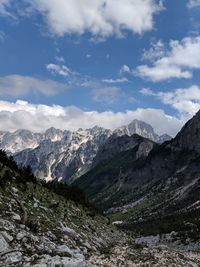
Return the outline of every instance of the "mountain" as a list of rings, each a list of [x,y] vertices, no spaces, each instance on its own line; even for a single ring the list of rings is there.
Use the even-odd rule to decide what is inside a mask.
[[[105,160],[113,157],[119,153],[125,151],[127,151],[133,148],[137,147],[137,153],[136,157],[139,158],[143,156],[147,156],[149,152],[153,149],[154,146],[156,146],[156,143],[137,134],[133,134],[132,136],[125,135],[119,136],[115,133],[114,134],[110,136],[104,144],[99,148],[98,152],[93,161],[93,163],[92,168],[100,162],[105,161]]]
[[[108,213],[114,220],[123,221],[123,226],[127,228],[137,230],[144,234],[149,234],[168,233],[172,231],[177,231],[180,235],[184,235],[185,240],[190,238],[196,241],[200,239],[200,204],[200,145],[200,111],[182,128],[175,138],[160,145],[156,145],[147,155],[137,158],[137,147],[131,149],[117,154],[96,165],[94,168],[73,183],[83,190],[91,201]]]
[[[0,148],[5,150],[9,154],[13,155],[18,164],[32,167],[34,174],[39,178],[49,181],[53,179],[58,180],[64,180],[69,183],[86,172],[101,159],[101,152],[108,145],[107,154],[110,147],[109,141],[119,139],[119,151],[127,150],[133,146],[131,137],[127,144],[122,144],[126,139],[132,135],[137,134],[156,142],[163,142],[166,140],[166,136],[160,137],[156,134],[151,126],[144,122],[138,120],[134,120],[127,126],[123,126],[113,131],[96,126],[91,129],[80,129],[74,132],[68,131],[63,131],[53,128],[48,129],[44,134],[35,133],[25,130],[19,130],[13,133],[0,132]],[[123,136],[125,136],[123,142]]]
[[[94,127],[94,128],[86,130],[79,129],[79,130],[75,132],[65,131],[63,138],[59,141],[53,141],[49,139],[46,139],[41,142],[39,146],[34,149],[27,149],[15,154],[14,157],[18,164],[29,165],[31,166],[36,176],[46,180],[47,181],[54,179],[60,180],[61,179],[67,181],[73,180],[89,170],[93,160],[99,148],[111,134],[111,131],[98,127]]]
[[[173,138],[171,136],[167,134],[162,134],[164,135],[159,136],[158,143],[161,144],[167,141],[169,141]]]
[[[37,147],[42,139],[42,135],[38,133],[32,133],[31,131],[25,130],[17,130],[17,131],[13,133],[5,132],[1,132],[0,135],[0,147],[5,150],[9,153],[15,153],[23,150],[27,148],[33,148]]]
[[[8,153],[13,154],[21,151],[25,149],[33,149],[39,146],[40,143],[44,140],[51,140],[52,142],[56,141],[60,141],[65,135],[67,133],[60,130],[53,128],[48,129],[44,134],[38,133],[34,133],[28,130],[22,129],[23,130],[18,130],[12,133],[8,132],[0,132],[0,148],[4,150]]]
[[[125,135],[132,136],[130,135],[137,134],[141,136],[151,140],[155,142],[158,142],[159,140],[159,135],[156,134],[153,129],[152,126],[142,121],[134,119],[131,123],[126,126],[123,126],[115,130],[114,133],[118,135],[118,136]]]
[[[32,267],[55,266],[72,267],[104,267],[125,266],[129,267],[142,265],[147,266],[161,266],[165,267],[172,266],[199,266],[200,262],[200,257],[194,248],[188,252],[184,249],[177,250],[170,241],[169,238],[163,240],[156,238],[159,243],[153,242],[149,246],[141,244],[139,239],[118,229],[110,223],[108,218],[104,217],[88,204],[83,195],[79,190],[60,183],[51,183],[47,185],[38,184],[32,174],[30,169],[19,168],[12,158],[8,158],[4,152],[0,151],[0,266],[11,267],[17,266]],[[145,241],[145,236],[140,238]]]

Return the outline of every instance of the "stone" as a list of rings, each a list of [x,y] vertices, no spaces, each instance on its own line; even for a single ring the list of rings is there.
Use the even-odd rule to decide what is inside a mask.
[[[6,241],[3,235],[1,233],[0,235],[0,253],[6,251],[9,247],[9,245]]]
[[[13,241],[13,237],[10,235],[5,231],[3,232],[1,232],[1,233],[7,242],[12,242]]]
[[[16,266],[16,264],[20,262],[22,257],[22,253],[20,252],[13,252],[8,254],[7,253],[5,262],[9,267],[9,265]]]
[[[26,235],[25,233],[21,232],[19,232],[16,237],[17,240],[19,241],[23,239]]]
[[[14,220],[18,221],[22,220],[21,219],[20,215],[16,214],[14,214],[13,217]]]

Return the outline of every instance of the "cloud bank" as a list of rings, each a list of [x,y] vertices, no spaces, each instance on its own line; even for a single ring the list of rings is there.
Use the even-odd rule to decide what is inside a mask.
[[[106,128],[113,129],[126,124],[130,123],[133,119],[137,119],[145,121],[152,125],[157,133],[161,134],[166,132],[174,136],[185,122],[175,117],[169,116],[159,109],[144,109],[140,108],[135,110],[129,110],[125,112],[117,112],[107,111],[103,112],[91,111],[85,111],[73,106],[64,107],[57,105],[47,106],[49,105],[32,104],[21,100],[15,101],[17,102],[0,101],[0,130],[14,131],[18,129],[28,129],[35,132],[42,132],[46,129],[53,126],[57,128],[64,129],[75,130],[81,127],[84,128],[89,128],[98,125]]]

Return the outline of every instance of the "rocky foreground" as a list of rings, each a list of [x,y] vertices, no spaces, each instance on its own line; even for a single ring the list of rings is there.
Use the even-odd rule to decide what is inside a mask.
[[[19,183],[15,178],[11,178],[4,186],[0,186],[0,266],[13,266],[26,267],[30,266],[39,267],[82,267],[103,266],[107,267],[124,266],[156,266],[160,267],[179,266],[187,267],[192,266],[196,267],[200,266],[200,254],[196,251],[191,252],[171,250],[169,247],[160,245],[150,246],[150,247],[136,243],[134,237],[130,234],[126,234],[116,229],[115,226],[109,224],[109,220],[97,214],[92,210],[56,194],[39,185],[31,183]]]

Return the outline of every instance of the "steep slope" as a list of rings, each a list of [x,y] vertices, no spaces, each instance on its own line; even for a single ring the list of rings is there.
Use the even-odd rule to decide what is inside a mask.
[[[174,139],[154,148],[146,158],[136,159],[133,155],[134,149],[118,155],[97,166],[74,183],[85,191],[90,200],[105,210],[110,213],[115,213],[113,218],[119,220],[126,220],[126,224],[132,228],[140,228],[144,233],[147,228],[149,232],[153,233],[161,231],[168,232],[181,227],[188,230],[191,236],[195,229],[196,237],[200,234],[200,224],[199,217],[200,207],[198,203],[200,202],[200,152],[199,148],[200,132],[200,111],[193,119],[188,122]],[[174,215],[177,220],[173,221]],[[140,224],[138,226],[138,220],[140,220]],[[185,225],[183,222],[184,217]]]
[[[115,133],[116,134],[111,135],[105,143],[100,147],[96,156],[93,161],[93,167],[99,163],[100,162],[107,159],[111,158],[117,154],[121,152],[129,150],[135,147],[140,144],[137,157],[140,158],[139,151],[141,152],[141,156],[147,156],[150,151],[154,147],[155,143],[152,141],[142,137],[142,136],[135,134],[131,136],[125,135],[119,136]]]
[[[112,139],[111,138],[112,142],[108,142],[109,145],[105,149],[108,148],[108,151],[103,148],[97,160],[99,161],[100,156],[100,163],[93,168],[88,173],[77,180],[73,184],[81,188],[87,195],[90,200],[96,204],[101,208],[106,209],[109,207],[110,202],[112,207],[114,200],[115,202],[115,195],[122,190],[121,189],[126,182],[127,177],[123,174],[130,168],[134,162],[138,162],[145,158],[156,144],[149,140],[137,135],[130,136],[132,137],[124,136],[120,138]],[[130,150],[125,149],[127,144],[132,145],[132,149]],[[122,147],[122,143],[126,145]],[[122,197],[117,201],[121,201]],[[121,146],[118,145],[120,141]]]
[[[154,246],[148,247],[137,244],[133,238],[118,230],[114,226],[110,225],[108,219],[98,214],[92,209],[70,200],[68,193],[66,195],[58,195],[48,188],[38,184],[28,175],[21,177],[24,171],[18,168],[14,161],[7,159],[5,153],[0,153],[0,266],[12,267],[16,266],[31,267],[44,267],[42,266],[53,267],[59,266],[68,267],[95,267],[100,266],[104,267],[125,266],[129,267],[138,266],[142,264],[153,267],[160,266],[166,267],[171,266],[198,266],[200,263],[200,258],[199,254],[195,252],[177,251],[166,246]]]

